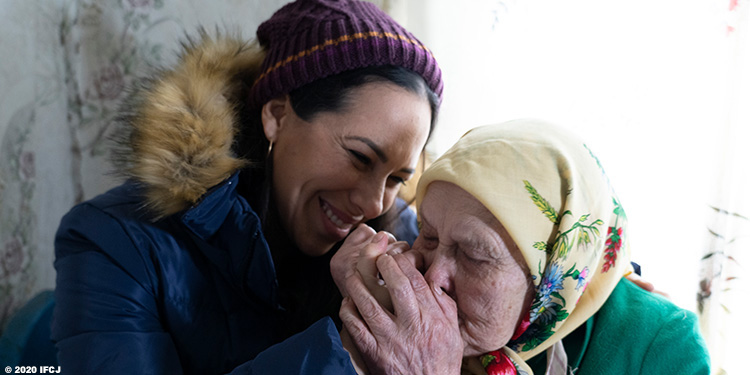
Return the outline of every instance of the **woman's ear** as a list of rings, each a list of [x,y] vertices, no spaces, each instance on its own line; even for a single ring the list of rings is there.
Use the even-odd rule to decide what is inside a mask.
[[[285,96],[272,99],[263,105],[261,112],[261,118],[265,135],[269,142],[274,142],[276,139],[284,123],[286,118],[291,110],[291,105],[289,101],[289,96],[285,94]]]

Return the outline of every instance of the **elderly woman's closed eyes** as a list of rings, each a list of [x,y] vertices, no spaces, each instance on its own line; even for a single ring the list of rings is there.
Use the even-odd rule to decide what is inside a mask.
[[[556,126],[533,121],[518,121],[473,129],[424,173],[416,193],[422,230],[412,249],[371,238],[374,234],[358,228],[331,262],[334,277],[345,297],[340,316],[346,329],[342,335],[353,354],[361,351],[363,372],[378,373],[511,374],[709,374],[709,358],[694,315],[622,278],[631,271],[628,241],[628,219],[598,159],[582,141]]]
[[[422,222],[421,233],[414,245],[413,249],[423,254],[426,272],[425,279],[436,287],[441,288],[456,301],[458,309],[458,322],[465,346],[463,356],[476,356],[501,347],[511,338],[533,296],[533,286],[529,269],[515,244],[498,220],[476,199],[458,186],[441,181],[435,181],[427,192],[420,211]]]

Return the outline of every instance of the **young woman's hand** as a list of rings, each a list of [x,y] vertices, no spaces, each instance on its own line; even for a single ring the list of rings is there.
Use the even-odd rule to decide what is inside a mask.
[[[671,297],[667,293],[659,290],[656,290],[654,284],[642,278],[641,276],[634,272],[631,272],[624,277],[626,278],[641,288],[647,291],[659,294],[669,299]]]
[[[350,275],[356,271],[357,261],[363,248],[371,242],[376,233],[373,229],[365,224],[360,224],[346,239],[331,260],[330,265],[331,274],[335,283],[344,297],[348,295],[346,290],[344,281],[346,277]]]
[[[380,275],[376,263],[377,259],[384,254],[398,254],[403,252],[409,250],[409,244],[403,241],[395,241],[390,240],[386,243],[383,238],[376,235],[371,243],[363,247],[357,260],[356,268],[362,278],[364,284],[372,295],[381,306],[385,309],[392,312],[393,308],[390,296],[387,289],[387,285]]]
[[[384,281],[379,276],[375,260],[384,253],[399,254],[409,250],[409,244],[403,241],[396,241],[395,237],[387,232],[380,232],[376,233],[373,229],[362,223],[345,241],[331,260],[331,272],[335,282],[343,296],[348,296],[343,280],[354,272],[359,272],[367,288],[386,309],[392,310],[391,302]]]

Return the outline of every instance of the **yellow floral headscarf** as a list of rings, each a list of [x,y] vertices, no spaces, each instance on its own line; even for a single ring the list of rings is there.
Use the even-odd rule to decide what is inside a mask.
[[[419,207],[430,183],[437,180],[453,183],[473,195],[503,224],[523,254],[530,270],[535,290],[535,296],[526,318],[508,345],[481,357],[486,373],[532,373],[524,361],[546,350],[552,351],[564,337],[587,320],[601,307],[625,272],[630,269],[626,216],[598,160],[584,143],[562,128],[535,120],[519,120],[501,124],[479,127],[468,132],[457,143],[426,170],[417,187],[417,207]],[[511,372],[492,372],[498,370],[505,371],[512,366]]]

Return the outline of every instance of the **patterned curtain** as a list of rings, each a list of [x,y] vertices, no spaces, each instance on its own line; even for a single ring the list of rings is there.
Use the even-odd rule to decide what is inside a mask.
[[[254,37],[255,28],[288,0],[239,1],[235,0],[47,0],[43,1],[3,0],[0,4],[0,145],[0,327],[4,326],[9,316],[40,290],[55,288],[53,241],[59,220],[74,204],[97,195],[118,182],[108,176],[107,139],[116,109],[127,93],[127,87],[136,77],[172,63],[186,34],[194,35],[198,27],[240,31],[245,38]]]
[[[744,340],[750,336],[750,329],[744,321],[744,316],[750,307],[750,274],[748,270],[750,263],[750,149],[750,39],[750,0],[729,0],[727,16],[727,36],[728,40],[727,63],[727,114],[725,123],[716,130],[722,133],[721,146],[723,159],[717,167],[715,178],[717,189],[710,202],[706,252],[702,259],[702,268],[697,299],[702,331],[708,343],[712,358],[712,373],[717,375],[747,373],[747,366],[744,360],[746,346]]]

